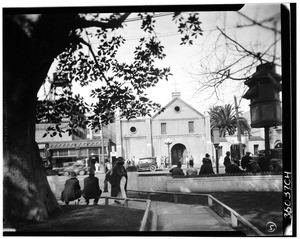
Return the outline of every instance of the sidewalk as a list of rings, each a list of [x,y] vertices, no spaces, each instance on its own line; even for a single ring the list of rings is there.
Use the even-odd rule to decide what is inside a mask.
[[[152,230],[161,231],[234,231],[234,229],[220,217],[207,206],[193,205],[169,203],[165,202],[151,201],[151,208],[154,215],[152,223]]]

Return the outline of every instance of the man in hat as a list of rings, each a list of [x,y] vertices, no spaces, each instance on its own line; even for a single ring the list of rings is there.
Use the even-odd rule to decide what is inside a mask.
[[[126,194],[127,186],[127,181],[128,179],[127,172],[124,166],[124,160],[122,157],[118,157],[115,164],[112,169],[111,172],[110,178],[111,190],[111,196],[114,197],[127,198]],[[120,203],[119,201],[115,200],[116,203]]]
[[[181,161],[178,161],[177,163],[177,167],[175,167],[169,170],[169,172],[173,175],[171,176],[178,175],[184,175],[184,173],[182,169],[181,168],[182,165]]]
[[[73,201],[80,198],[82,192],[79,184],[79,180],[76,178],[77,174],[73,171],[71,171],[70,174],[68,181],[67,179],[66,181],[64,189],[61,194],[61,199],[67,206],[71,200],[72,201]]]
[[[246,169],[246,172],[251,172],[252,170],[252,168],[250,162],[252,159],[253,158],[249,155],[251,154],[250,152],[246,152],[246,155],[242,157],[241,162],[241,167],[244,169]]]
[[[226,167],[226,166],[231,164],[230,153],[228,150],[226,153],[226,155],[224,159],[223,165]]]
[[[213,168],[212,166],[212,162],[210,158],[210,155],[207,153],[203,159],[202,162],[203,163],[200,169],[199,174],[199,175],[202,174],[214,174]]]
[[[96,176],[95,178],[95,172],[93,168],[90,168],[89,171],[89,176],[84,179],[84,187],[82,195],[85,199],[86,203],[86,205],[89,205],[89,199],[94,199],[94,205],[97,205],[100,197],[102,193],[102,191],[100,188],[99,184],[99,180]]]

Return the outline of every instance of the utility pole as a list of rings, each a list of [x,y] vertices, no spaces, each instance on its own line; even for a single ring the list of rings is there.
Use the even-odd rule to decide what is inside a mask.
[[[236,113],[237,125],[237,137],[239,148],[239,160],[241,159],[242,155],[242,147],[241,136],[240,129],[239,114],[238,109],[236,96],[234,96],[235,108]]]
[[[101,160],[102,166],[101,168],[105,169],[104,168],[105,163],[104,160],[104,144],[103,129],[103,125],[104,124],[100,123],[101,131],[101,151],[102,151],[101,156]]]

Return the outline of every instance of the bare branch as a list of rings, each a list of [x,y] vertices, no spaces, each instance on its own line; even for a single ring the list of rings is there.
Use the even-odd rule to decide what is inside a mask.
[[[252,22],[252,24],[246,25],[242,25],[245,26],[259,26],[264,28],[270,30],[277,32],[281,34],[281,31],[280,31],[275,28],[270,27],[263,25],[262,26],[262,22],[265,22],[274,20],[274,18],[273,17],[262,21],[260,22],[258,22],[254,20],[240,12],[236,12],[248,20]],[[237,27],[241,27],[243,26],[239,26]]]

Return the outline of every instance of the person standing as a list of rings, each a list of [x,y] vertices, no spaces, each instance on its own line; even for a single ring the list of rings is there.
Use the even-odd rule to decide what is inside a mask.
[[[99,172],[100,163],[99,165],[98,160],[95,164],[95,169],[96,173]]]
[[[73,201],[80,198],[82,193],[79,183],[79,179],[78,181],[76,172],[72,171],[71,170],[70,177],[65,183],[64,189],[61,194],[61,199],[67,206],[71,200],[72,201]]]
[[[106,173],[105,171],[104,187],[104,192],[108,192],[108,183],[110,180],[111,171],[112,167],[110,162],[108,158],[105,164],[105,169]]]
[[[124,166],[124,161],[123,157],[118,157],[116,162],[111,171],[110,177],[111,191],[111,195],[112,197],[127,198],[126,194],[127,186],[127,181],[128,179],[127,172]],[[116,203],[121,203],[117,200],[115,200]]]
[[[178,161],[177,163],[177,167],[175,167],[169,170],[169,172],[173,175],[171,176],[178,175],[184,175],[184,173],[182,169],[181,168],[182,165],[181,161]]]
[[[84,179],[84,187],[82,192],[82,196],[85,198],[86,204],[87,205],[89,205],[89,199],[94,199],[94,205],[97,205],[100,197],[102,193],[102,191],[100,188],[99,184],[99,180],[96,176],[95,178],[95,172],[91,167],[89,170],[89,176]]]
[[[199,175],[202,174],[214,174],[213,168],[212,166],[212,162],[210,158],[210,155],[207,153],[203,159],[202,161],[203,163],[200,169],[199,174]]]
[[[193,160],[189,160],[189,168],[187,168],[186,173],[186,175],[193,176],[193,175],[197,175],[197,169],[193,167],[194,165],[194,164]]]
[[[190,166],[188,154],[186,157],[186,162],[187,168]]]
[[[52,151],[49,146],[49,143],[46,143],[45,145],[44,152],[45,156],[45,160],[44,165],[46,170],[50,169],[50,171],[53,167],[52,158]]]
[[[225,156],[223,164],[225,167],[225,169],[227,165],[231,164],[230,152],[228,150],[226,153],[226,156]]]
[[[251,172],[252,170],[252,168],[250,162],[252,159],[253,158],[249,155],[251,154],[250,152],[246,152],[246,155],[242,157],[241,162],[241,167],[244,169],[246,169],[246,172]]]
[[[93,152],[90,156],[89,161],[89,165],[93,170],[97,170],[96,169],[95,165],[97,161],[97,158],[94,154]]]

